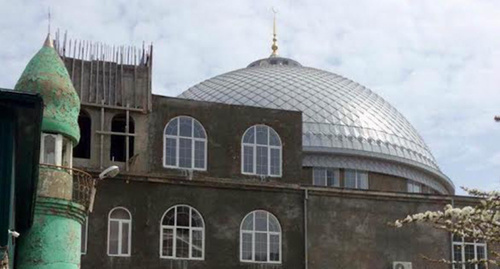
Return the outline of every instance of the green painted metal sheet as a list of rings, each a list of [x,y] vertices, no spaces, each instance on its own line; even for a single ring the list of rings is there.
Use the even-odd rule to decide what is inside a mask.
[[[72,139],[75,146],[78,142],[80,138],[79,126],[77,122],[80,108],[80,101],[64,64],[54,48],[50,46],[50,42],[47,42],[35,55],[30,61],[19,79],[15,87],[15,91],[20,91],[40,94],[44,101],[45,106],[43,116],[42,131],[52,133],[60,133]]]
[[[76,269],[80,268],[81,231],[81,226],[86,214],[84,207],[66,200],[50,198],[40,198],[37,202],[34,223],[31,229],[19,241],[18,255],[16,261],[16,268],[21,269]]]

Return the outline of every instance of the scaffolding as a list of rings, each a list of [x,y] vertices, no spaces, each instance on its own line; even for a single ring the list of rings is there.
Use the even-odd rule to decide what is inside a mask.
[[[125,136],[126,153],[125,158],[125,169],[129,172],[130,160],[130,138],[136,136],[135,132],[130,134],[130,113],[146,114],[151,112],[152,106],[151,88],[153,49],[153,44],[147,46],[143,43],[141,48],[130,46],[112,46],[101,43],[82,40],[72,40],[67,38],[67,32],[62,37],[58,30],[55,35],[54,46],[65,64],[76,91],[80,98],[82,107],[96,108],[100,110],[100,129],[96,131],[100,139],[99,163],[101,170],[104,166],[104,136]],[[125,113],[126,119],[125,132],[114,132],[106,128],[105,117],[107,111],[120,111]]]

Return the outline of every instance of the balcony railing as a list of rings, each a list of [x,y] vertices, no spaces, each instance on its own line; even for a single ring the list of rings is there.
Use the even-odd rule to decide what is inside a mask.
[[[69,175],[72,180],[71,184],[66,184],[61,187],[68,186],[72,187],[71,194],[69,194],[69,188],[67,191],[67,195],[65,198],[81,205],[85,207],[86,210],[89,210],[95,186],[95,179],[88,173],[78,169],[66,167],[47,164],[40,164],[40,168],[45,168],[48,170],[64,172]],[[44,196],[53,196],[46,193],[39,192],[39,195]],[[43,179],[56,182],[62,185],[61,181],[55,181],[52,179]],[[53,186],[57,188],[62,186]]]

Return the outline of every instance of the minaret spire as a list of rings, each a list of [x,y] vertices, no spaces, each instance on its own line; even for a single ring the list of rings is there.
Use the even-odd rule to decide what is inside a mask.
[[[276,25],[276,17],[277,11],[273,8],[272,10],[274,14],[273,21],[273,43],[271,47],[272,48],[272,52],[271,57],[279,56],[278,55],[278,47],[277,42]]]
[[[43,46],[48,47],[54,48],[53,43],[53,42],[51,38],[51,17],[50,6],[48,9],[48,31],[46,39]]]
[[[48,9],[48,34],[52,33],[51,32],[51,15],[50,6]]]

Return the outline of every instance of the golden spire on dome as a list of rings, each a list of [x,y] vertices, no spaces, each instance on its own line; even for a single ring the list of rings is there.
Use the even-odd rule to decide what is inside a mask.
[[[52,39],[51,38],[51,16],[50,7],[48,10],[48,31],[46,39],[43,46],[48,47],[54,48]]]
[[[276,17],[277,11],[273,8],[272,10],[274,14],[273,21],[273,43],[271,47],[272,48],[272,52],[271,57],[278,56],[278,50],[276,30]]]
[[[52,39],[51,38],[50,33],[48,33],[44,43],[43,46],[46,47],[54,48]]]

